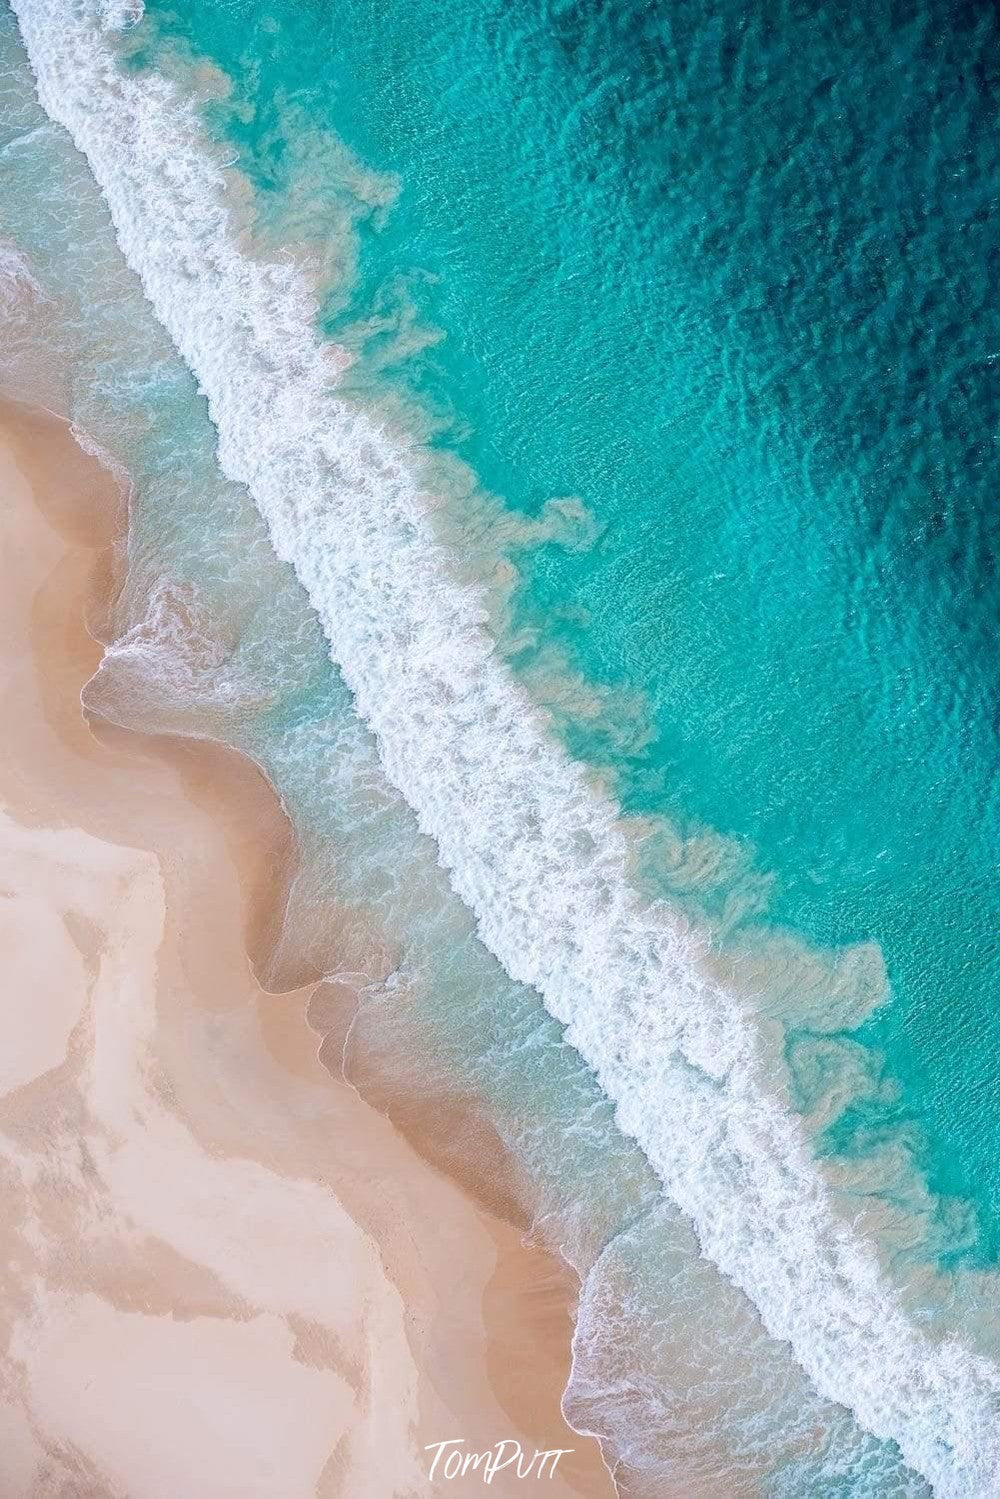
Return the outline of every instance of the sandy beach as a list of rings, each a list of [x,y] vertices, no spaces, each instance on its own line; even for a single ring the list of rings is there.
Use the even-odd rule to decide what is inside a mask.
[[[0,407],[0,686],[4,731],[0,763],[0,1155],[4,1200],[0,1284],[0,1493],[7,1499],[56,1495],[84,1499],[321,1499],[480,1492],[482,1473],[431,1482],[429,1444],[460,1438],[471,1451],[516,1438],[526,1451],[573,1449],[539,1487],[552,1496],[612,1494],[596,1443],[570,1430],[559,1410],[569,1364],[572,1286],[562,1268],[425,1159],[388,1119],[322,1066],[305,1014],[310,990],[270,996],[255,981],[249,957],[281,894],[294,851],[278,801],[254,766],[213,744],[139,737],[86,719],[79,698],[102,653],[83,621],[108,576],[107,551],[121,504],[112,479],[56,419],[10,404]],[[540,1485],[503,1472],[490,1491],[513,1496]]]

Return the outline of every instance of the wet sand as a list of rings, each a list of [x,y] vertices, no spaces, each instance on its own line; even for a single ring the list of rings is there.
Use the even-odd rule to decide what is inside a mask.
[[[569,1367],[572,1283],[550,1255],[522,1245],[518,1229],[423,1159],[386,1117],[326,1071],[305,1016],[310,990],[270,996],[256,982],[247,953],[260,949],[294,857],[288,826],[269,786],[249,762],[210,743],[139,736],[85,719],[79,697],[102,652],[84,626],[85,607],[105,590],[120,499],[109,476],[57,420],[9,404],[0,406],[0,1133],[0,1492],[6,1498],[285,1499],[479,1493],[481,1474],[430,1483],[427,1444],[460,1436],[473,1451],[516,1437],[526,1450],[574,1448],[540,1488],[552,1496],[612,1494],[596,1445],[567,1428],[559,1404]],[[501,1496],[530,1492],[539,1482],[498,1475],[490,1491]]]

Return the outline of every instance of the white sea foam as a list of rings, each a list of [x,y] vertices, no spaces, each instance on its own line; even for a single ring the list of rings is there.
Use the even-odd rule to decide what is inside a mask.
[[[44,293],[33,273],[26,257],[19,247],[0,237],[0,311],[6,321],[11,316],[12,306],[26,296],[32,299],[44,299]]]
[[[765,1050],[747,1001],[708,978],[701,941],[663,904],[644,900],[630,882],[630,847],[613,802],[563,753],[500,659],[486,626],[486,597],[463,575],[432,524],[433,498],[421,490],[416,452],[335,394],[343,359],[316,337],[314,292],[295,263],[256,257],[230,211],[246,199],[207,142],[187,96],[166,77],[117,70],[107,8],[97,0],[13,0],[46,110],[71,131],[107,197],[122,248],[209,400],[225,474],[248,485],[269,526],[277,554],[292,562],[315,607],[362,716],[376,734],[385,769],[435,839],[455,889],[475,912],[481,937],[514,977],[537,988],[616,1104],[619,1125],[640,1143],[676,1202],[694,1223],[704,1253],[752,1297],[772,1335],[789,1341],[819,1390],[850,1407],[874,1434],[898,1441],[905,1457],[945,1495],[1000,1495],[1000,1369],[953,1340],[936,1341],[909,1322],[872,1249],[837,1214],[796,1119],[770,1090]]]

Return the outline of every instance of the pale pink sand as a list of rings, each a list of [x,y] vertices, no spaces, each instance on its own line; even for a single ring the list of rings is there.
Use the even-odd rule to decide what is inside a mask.
[[[254,982],[245,950],[268,889],[280,888],[289,854],[288,832],[272,795],[253,767],[211,746],[147,740],[85,724],[78,697],[101,652],[81,626],[84,598],[92,588],[101,518],[115,513],[105,472],[78,451],[63,426],[19,408],[0,411],[0,1321],[0,1497],[117,1496],[127,1499],[294,1499],[480,1492],[481,1477],[429,1485],[425,1443],[461,1436],[476,1450],[515,1436],[528,1448],[575,1448],[543,1491],[554,1496],[612,1493],[595,1444],[568,1429],[558,1409],[568,1364],[567,1286],[546,1256],[520,1248],[517,1233],[426,1164],[386,1120],[323,1070],[303,1017],[307,992],[271,998]],[[539,1484],[498,1477],[490,1492],[517,1495]]]

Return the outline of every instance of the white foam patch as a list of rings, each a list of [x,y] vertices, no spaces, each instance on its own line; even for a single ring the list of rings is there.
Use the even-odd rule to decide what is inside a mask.
[[[147,595],[145,612],[107,646],[96,679],[110,678],[112,686],[103,685],[104,692],[134,702],[139,699],[158,704],[159,709],[172,708],[176,716],[198,706],[222,708],[260,701],[265,694],[233,670],[228,652],[204,607],[199,604],[192,588],[161,579],[154,582]]]
[[[11,314],[13,307],[24,297],[45,300],[44,291],[35,277],[26,256],[19,247],[6,239],[0,238],[0,311],[6,320]]]
[[[68,128],[107,197],[122,249],[209,400],[225,474],[248,485],[268,523],[277,554],[292,562],[316,609],[361,716],[375,732],[386,771],[435,840],[456,892],[475,910],[482,939],[518,980],[536,987],[617,1105],[619,1126],[636,1139],[697,1231],[703,1251],[754,1300],[771,1335],[788,1341],[819,1390],[853,1409],[869,1431],[898,1441],[905,1458],[947,1496],[1000,1493],[1000,1369],[954,1340],[938,1340],[909,1322],[871,1247],[838,1218],[796,1118],[772,1094],[753,1016],[742,999],[705,975],[701,942],[662,904],[644,900],[629,881],[629,847],[615,805],[561,749],[505,667],[488,632],[485,596],[462,575],[432,525],[433,499],[419,488],[417,454],[334,393],[342,358],[314,335],[316,301],[303,273],[291,261],[256,258],[229,209],[246,199],[205,139],[192,105],[169,78],[119,72],[100,0],[13,0],[46,110]]]

